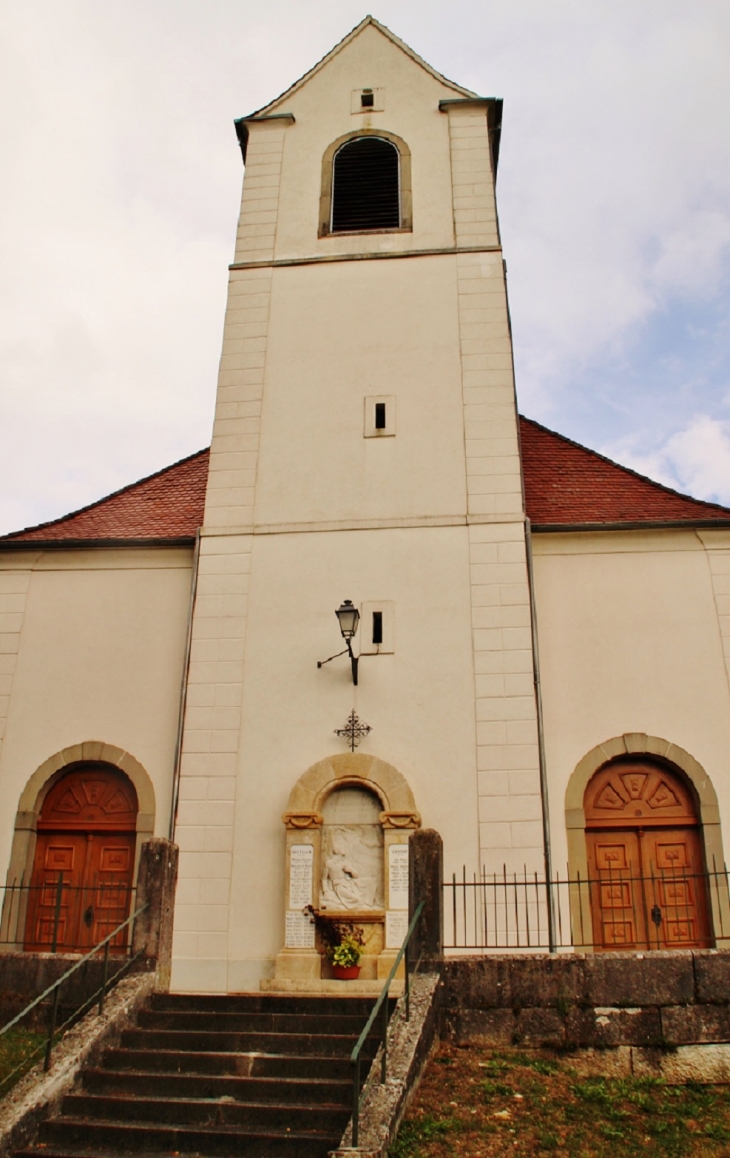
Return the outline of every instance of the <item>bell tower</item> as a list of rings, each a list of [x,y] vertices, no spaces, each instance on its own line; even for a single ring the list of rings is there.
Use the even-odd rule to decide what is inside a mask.
[[[447,871],[543,870],[542,821],[523,499],[509,323],[494,191],[502,102],[481,97],[443,77],[369,16],[307,74],[268,106],[236,122],[246,167],[225,323],[194,619],[176,837],[181,849],[172,986],[201,991],[251,990],[267,979],[284,945],[288,888],[282,816],[299,777],[312,766],[352,769],[340,731],[353,711],[371,727],[358,752],[398,769],[425,824],[443,834]],[[348,598],[360,609],[358,685],[346,656],[317,668],[341,643],[334,612]],[[377,789],[387,815],[387,785]]]

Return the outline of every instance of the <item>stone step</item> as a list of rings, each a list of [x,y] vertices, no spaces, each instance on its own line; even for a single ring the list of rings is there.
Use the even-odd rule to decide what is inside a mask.
[[[63,1099],[62,1120],[74,1119],[97,1123],[116,1122],[148,1124],[157,1128],[166,1126],[185,1127],[241,1128],[248,1132],[317,1133],[341,1136],[349,1117],[350,1108],[325,1104],[298,1105],[287,1101],[269,1102],[244,1102],[222,1099],[163,1098],[74,1094]]]
[[[123,1048],[142,1050],[176,1050],[191,1052],[281,1053],[298,1055],[305,1054],[316,1056],[349,1056],[357,1039],[357,1035],[351,1034],[338,1035],[332,1034],[327,1035],[288,1033],[165,1030],[149,1029],[131,1029],[123,1032],[121,1042]],[[376,1052],[378,1038],[374,1033],[367,1043],[370,1056]]]
[[[183,1031],[291,1033],[310,1035],[351,1035],[355,1042],[367,1017],[357,1014],[332,1013],[324,1008],[318,1013],[198,1010],[151,1010],[141,1010],[138,1019],[139,1028]]]
[[[117,1071],[153,1071],[168,1074],[195,1074],[230,1075],[244,1077],[282,1077],[303,1078],[313,1076],[329,1079],[351,1080],[353,1070],[348,1057],[328,1057],[304,1055],[250,1053],[161,1050],[152,1051],[119,1048],[105,1051],[101,1061],[102,1068]],[[364,1055],[370,1060],[371,1052],[367,1048]]]
[[[145,1124],[118,1122],[90,1122],[82,1119],[56,1118],[45,1122],[40,1129],[40,1150],[25,1151],[26,1158],[51,1158],[74,1154],[86,1158],[95,1153],[110,1158],[114,1155],[175,1153],[195,1154],[207,1158],[229,1158],[233,1153],[239,1158],[326,1158],[327,1152],[339,1145],[340,1133],[326,1134],[244,1130],[240,1128],[156,1126]]]
[[[149,1005],[151,1009],[163,1011],[206,1011],[230,1013],[241,1012],[315,1014],[338,1014],[361,1017],[363,1026],[372,1009],[375,1000],[371,997],[355,997],[266,994],[213,995],[157,993],[152,996]],[[396,999],[392,999],[389,1004],[394,1007]]]
[[[153,1158],[173,1154],[215,1158],[323,1158],[338,1145],[350,1115],[353,1072],[349,1057],[372,1006],[371,1001],[358,998],[261,995],[224,996],[155,995],[138,1014],[136,1025],[123,1031],[118,1047],[104,1051],[99,1063],[82,1071],[80,1087],[63,1099],[60,1114],[42,1123],[37,1144],[15,1158]],[[364,1080],[379,1043],[380,1024],[364,1045],[362,1076]]]
[[[83,1071],[83,1089],[96,1094],[121,1094],[163,1098],[223,1098],[244,1102],[259,1102],[266,1103],[286,1100],[287,1104],[328,1104],[350,1107],[352,1099],[352,1079],[329,1080],[321,1077],[242,1077],[226,1074],[171,1073],[127,1071],[95,1068]]]

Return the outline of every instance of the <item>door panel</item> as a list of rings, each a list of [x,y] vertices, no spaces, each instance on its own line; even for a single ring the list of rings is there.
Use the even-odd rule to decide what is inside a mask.
[[[37,840],[35,862],[29,899],[25,946],[28,951],[49,951],[52,946],[58,896],[58,882],[62,873],[63,881],[58,918],[57,948],[69,947],[75,943],[80,898],[78,890],[83,878],[87,840],[86,835],[61,834],[40,834]]]
[[[640,882],[640,851],[638,835],[630,831],[620,832],[587,832],[589,870],[591,881],[591,902],[593,923],[594,945],[604,949],[628,949],[644,947],[646,942],[646,916]]]
[[[649,878],[646,885],[648,905],[651,913],[651,947],[664,949],[709,947],[711,943],[709,927],[706,889],[699,832],[695,828],[671,830],[653,829],[643,834],[642,845],[645,877]]]
[[[96,944],[127,918],[129,911],[130,890],[134,857],[135,835],[132,833],[97,837],[92,845],[88,878],[93,882],[90,901],[91,913],[85,912],[85,916],[90,917],[91,944]],[[126,944],[125,932],[121,932],[112,944],[115,948]]]

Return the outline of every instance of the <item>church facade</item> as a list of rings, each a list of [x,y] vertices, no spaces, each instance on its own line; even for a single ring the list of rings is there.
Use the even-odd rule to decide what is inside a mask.
[[[570,877],[562,947],[643,949],[724,944],[728,924],[723,842],[730,804],[730,511],[677,494],[517,415],[504,265],[495,201],[502,104],[446,80],[370,16],[285,94],[236,124],[246,172],[230,282],[211,447],[74,514],[0,539],[0,781],[4,800],[0,860],[12,884],[133,881],[135,856],[146,835],[170,836],[180,847],[173,972],[174,989],[219,992],[272,987],[316,990],[328,974],[304,908],[309,904],[358,923],[366,939],[364,978],[386,975],[405,931],[408,834],[423,824],[444,838],[445,873],[528,881]],[[12,945],[36,950],[47,942],[47,924],[32,903]]]

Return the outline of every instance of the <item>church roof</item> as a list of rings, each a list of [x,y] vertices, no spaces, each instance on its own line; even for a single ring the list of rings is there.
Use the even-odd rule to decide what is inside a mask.
[[[643,476],[533,421],[520,416],[520,426],[526,509],[535,530],[618,527],[622,525],[730,523],[730,510],[720,505],[693,499]]]
[[[169,541],[192,540],[202,523],[208,470],[209,451],[205,449],[66,516],[0,538],[1,545],[19,542],[52,542],[69,543]]]
[[[520,428],[527,513],[535,530],[628,528],[650,525],[730,525],[730,509],[691,498],[651,480],[527,418],[520,417]],[[68,544],[191,542],[202,523],[210,451],[203,450],[71,514],[0,538],[0,545],[36,543]]]

